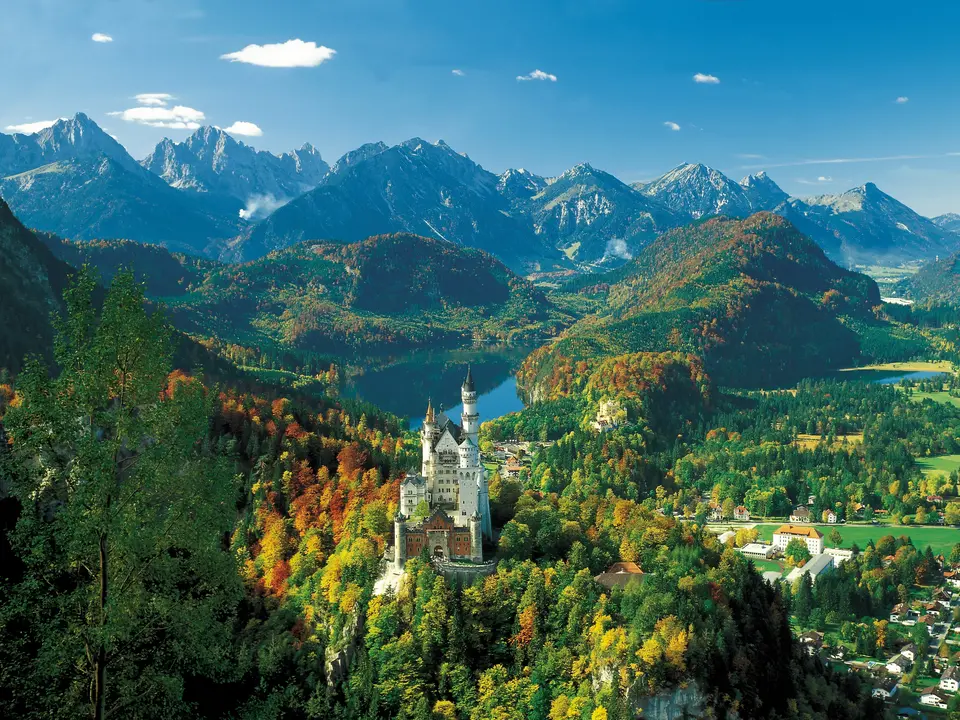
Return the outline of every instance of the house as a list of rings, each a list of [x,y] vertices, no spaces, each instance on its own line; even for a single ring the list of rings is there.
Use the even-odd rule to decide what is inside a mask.
[[[815,584],[818,577],[823,574],[830,571],[833,566],[833,558],[829,555],[823,553],[818,555],[813,555],[809,561],[802,567],[794,568],[787,576],[786,581],[792,584],[795,580],[805,575],[809,575],[812,584]]]
[[[949,608],[951,603],[952,597],[951,593],[942,587],[938,587],[932,594],[932,599],[938,604],[945,608]]]
[[[901,655],[907,658],[912,662],[917,662],[917,657],[920,653],[920,649],[913,643],[909,643],[900,649],[900,655]]]
[[[522,465],[516,457],[510,456],[504,466],[504,471],[507,476],[513,478],[518,477],[523,467]]]
[[[784,551],[791,540],[797,539],[804,540],[811,555],[818,555],[823,553],[824,549],[823,535],[815,527],[803,527],[790,524],[782,526],[773,533],[773,544],[779,551]]]
[[[778,571],[767,571],[762,573],[762,579],[768,584],[772,586],[776,586],[782,579],[782,574]]]
[[[624,586],[633,580],[637,580],[642,581],[644,573],[636,563],[632,562],[616,562],[610,566],[607,570],[593,578],[599,584],[609,590],[616,586]]]
[[[920,703],[924,705],[946,709],[948,705],[949,698],[940,691],[936,690],[929,690],[920,696]]]
[[[956,692],[960,687],[960,670],[955,666],[951,666],[946,669],[942,675],[939,682],[939,689],[951,692]]]
[[[713,522],[718,522],[723,520],[722,508],[718,505],[713,505],[710,509],[708,515],[708,521]]]
[[[936,624],[936,619],[931,615],[927,614],[920,617],[916,622],[926,626],[928,634],[932,636],[936,634],[935,626]]]
[[[903,603],[900,603],[895,606],[892,609],[889,616],[889,622],[899,623],[910,611],[909,606]]]
[[[826,517],[828,524],[836,524],[839,518],[836,513],[832,511],[828,511]]]
[[[941,495],[929,495],[925,498],[928,503],[932,503],[940,505],[945,501]]]
[[[816,631],[810,631],[799,636],[798,639],[799,643],[804,646],[809,655],[814,655],[823,647],[823,634]]]
[[[801,505],[794,509],[793,513],[789,517],[789,521],[792,523],[805,523],[810,521],[810,513],[807,507]]]
[[[742,522],[746,522],[750,521],[750,514],[747,508],[741,505],[736,507],[734,511],[734,520]]]
[[[852,559],[853,557],[853,551],[849,549],[835,548],[825,548],[823,552],[834,558],[834,564],[837,566]]]
[[[889,660],[885,666],[888,673],[899,675],[907,671],[914,663],[902,655],[897,655]]]
[[[951,571],[947,571],[943,573],[945,581],[951,586],[955,588],[960,588],[960,572]]]
[[[874,682],[872,692],[872,696],[877,698],[888,699],[894,695],[898,688],[898,681],[896,677],[887,676],[883,676],[877,678]]]
[[[775,554],[776,549],[772,544],[756,543],[750,543],[740,548],[740,552],[745,556],[757,559],[768,559]]]

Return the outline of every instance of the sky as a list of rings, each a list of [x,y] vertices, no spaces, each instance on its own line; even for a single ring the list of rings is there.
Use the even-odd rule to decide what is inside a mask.
[[[793,196],[835,193],[871,181],[926,216],[960,209],[960,54],[955,47],[960,3],[943,1],[635,0],[272,0],[0,0],[0,132],[85,112],[141,159],[165,136],[182,141],[198,123],[221,126],[256,148],[279,152],[311,142],[329,162],[367,141],[396,143],[414,136],[444,141],[494,172],[520,166],[549,177],[583,161],[628,181],[649,180],[684,162],[702,162],[736,179],[763,169]]]

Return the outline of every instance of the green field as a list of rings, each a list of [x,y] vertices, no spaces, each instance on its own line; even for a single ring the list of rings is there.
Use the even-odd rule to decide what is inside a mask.
[[[945,391],[938,392],[914,392],[910,398],[917,402],[921,402],[926,399],[943,404],[951,404],[956,407],[960,407],[960,398],[951,395]]]
[[[960,469],[960,455],[955,454],[953,455],[947,455],[917,458],[916,462],[921,467],[924,474],[937,473],[941,473],[948,474],[956,470]]]
[[[936,554],[943,553],[948,554],[954,545],[960,541],[960,528],[944,527],[872,525],[815,525],[824,536],[825,545],[830,547],[829,533],[835,528],[839,531],[842,537],[841,547],[849,547],[855,542],[861,549],[865,547],[868,540],[876,540],[889,534],[895,537],[906,536],[910,537],[917,548],[924,549],[928,544]],[[773,532],[781,524],[764,524],[756,526],[760,534],[760,540],[771,542]]]

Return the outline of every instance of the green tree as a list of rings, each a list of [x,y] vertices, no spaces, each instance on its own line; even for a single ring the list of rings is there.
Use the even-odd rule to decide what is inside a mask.
[[[784,551],[784,555],[788,563],[795,566],[800,566],[810,559],[811,555],[805,541],[798,539],[794,539],[789,541]]]
[[[829,536],[831,543],[834,547],[840,547],[843,540],[842,536],[837,528],[833,528],[830,533]]]
[[[1,599],[6,622],[18,614],[32,619],[38,661],[23,669],[25,684],[36,683],[37,697],[49,697],[57,712],[75,716],[86,702],[93,718],[166,716],[188,713],[182,701],[183,675],[197,673],[213,676],[226,670],[230,641],[230,620],[241,592],[235,563],[221,541],[233,521],[233,487],[229,464],[211,454],[207,440],[210,405],[203,385],[187,378],[167,385],[171,362],[171,330],[160,313],[147,313],[142,291],[128,272],[116,275],[98,318],[93,297],[95,282],[83,271],[65,293],[67,316],[56,323],[55,359],[61,371],[54,379],[38,360],[29,361],[17,384],[23,401],[4,418],[14,446],[10,461],[11,489],[23,507],[11,541],[26,565],[25,578]]]
[[[792,606],[796,617],[799,623],[804,626],[808,624],[813,607],[813,603],[812,582],[809,574],[805,573],[795,582],[793,590],[793,602]]]

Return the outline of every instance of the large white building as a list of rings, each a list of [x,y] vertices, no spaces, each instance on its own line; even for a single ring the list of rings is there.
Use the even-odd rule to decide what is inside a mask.
[[[773,543],[774,547],[783,552],[791,540],[797,539],[804,540],[811,555],[816,555],[823,554],[824,550],[824,545],[823,536],[816,528],[808,526],[782,525],[773,535]]]
[[[420,473],[409,471],[400,486],[399,513],[395,521],[396,562],[398,566],[425,546],[437,557],[481,559],[480,536],[493,539],[486,471],[481,462],[478,439],[480,423],[477,407],[477,396],[471,370],[468,369],[461,391],[462,406],[461,425],[457,425],[444,412],[436,413],[429,401],[421,432],[422,460]],[[428,505],[429,516],[420,523],[409,520],[422,501]]]

